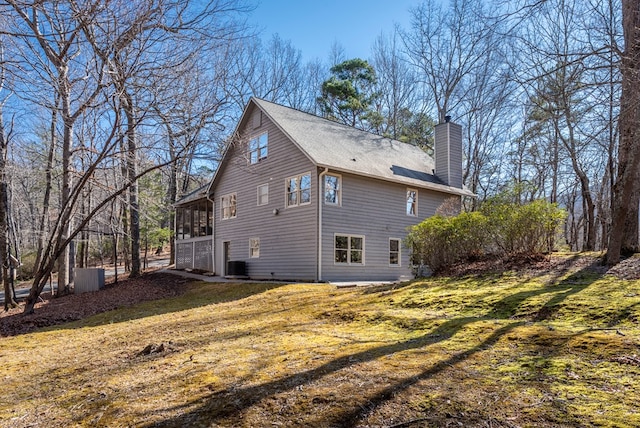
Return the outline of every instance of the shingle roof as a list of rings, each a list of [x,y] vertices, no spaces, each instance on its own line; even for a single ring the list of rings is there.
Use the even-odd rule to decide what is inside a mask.
[[[317,166],[381,179],[455,194],[473,196],[471,192],[446,185],[433,173],[435,166],[433,158],[416,146],[380,136],[294,109],[253,97],[252,100]]]
[[[206,198],[210,184],[209,183],[203,186],[202,186],[187,194],[182,196],[179,200],[174,203],[174,206],[178,206],[187,204],[196,201]]]

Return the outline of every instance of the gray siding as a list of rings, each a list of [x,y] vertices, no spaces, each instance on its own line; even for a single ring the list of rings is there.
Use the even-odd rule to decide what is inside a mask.
[[[407,186],[348,174],[342,174],[342,206],[323,205],[322,212],[322,280],[329,281],[370,280],[394,280],[411,278],[411,268],[409,260],[409,250],[403,246],[401,253],[401,267],[389,266],[389,238],[403,239],[407,236],[407,227],[418,223],[425,218],[433,215],[442,202],[452,195],[418,188],[418,217],[406,216],[406,196]],[[334,234],[361,235],[365,236],[365,265],[347,265],[334,263]]]
[[[248,111],[239,130],[249,138],[268,131],[268,157],[254,165],[249,165],[246,156],[246,143],[237,144],[227,155],[223,168],[217,174],[213,189],[216,209],[215,218],[216,273],[224,273],[223,242],[230,241],[230,260],[246,261],[248,275],[255,279],[313,280],[317,279],[317,177],[315,165],[265,116],[259,117],[260,111],[254,107],[252,111]],[[285,209],[286,178],[303,173],[312,173],[311,204]],[[232,193],[237,193],[237,218],[222,220],[221,197]],[[257,187],[263,184],[269,184],[269,200],[267,205],[257,206]],[[250,238],[260,238],[260,258],[250,258],[249,243]]]
[[[224,257],[225,242],[229,242],[230,252],[229,260],[246,262],[248,276],[255,279],[346,281],[363,280],[389,280],[408,279],[412,277],[408,248],[401,246],[401,266],[389,266],[389,239],[405,239],[408,227],[434,214],[436,210],[450,194],[413,186],[365,177],[356,173],[335,173],[341,176],[341,206],[320,205],[318,188],[322,168],[317,167],[255,104],[250,104],[238,128],[238,134],[246,136],[246,140],[235,145],[227,152],[212,185],[213,197],[215,202],[214,223],[215,274],[225,274]],[[335,264],[334,259],[334,238],[336,234],[364,236],[364,264]],[[439,143],[436,155],[451,143],[451,137],[460,141],[458,152],[444,158],[447,180],[458,181],[461,188],[461,166],[454,171],[448,165],[462,165],[461,129],[458,125],[446,124],[444,140],[441,128],[436,139]],[[311,204],[286,209],[286,178],[306,173],[311,174]],[[249,164],[247,153],[247,139],[268,131],[268,157],[253,165]],[[222,197],[233,193],[237,196],[237,218],[222,220]],[[408,187],[418,191],[418,216],[406,215],[406,194]],[[269,200],[267,205],[257,206],[257,187],[264,184],[269,184]],[[260,240],[260,254],[258,258],[250,258],[250,241],[253,237]],[[321,244],[317,232],[322,229]],[[322,225],[317,224],[320,216],[323,220]],[[322,255],[318,262],[320,244]]]
[[[462,126],[450,122],[446,122],[437,125],[435,128],[435,146],[434,151],[436,176],[441,179],[444,183],[452,187],[459,188],[463,188],[462,175]]]

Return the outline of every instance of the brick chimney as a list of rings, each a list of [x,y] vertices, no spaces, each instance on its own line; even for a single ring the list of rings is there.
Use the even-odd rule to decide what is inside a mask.
[[[435,167],[435,175],[447,185],[456,188],[462,188],[462,129],[461,125],[450,122],[451,116],[445,116],[445,122],[435,126],[435,145],[434,149]]]

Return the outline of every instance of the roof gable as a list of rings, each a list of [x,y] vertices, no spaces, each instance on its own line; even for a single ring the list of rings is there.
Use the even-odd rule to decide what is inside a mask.
[[[468,191],[447,186],[434,174],[435,164],[433,158],[416,146],[381,136],[291,108],[259,99],[251,99],[317,166],[420,187],[425,187],[456,194],[472,195]]]
[[[249,117],[254,108],[259,108],[316,166],[393,182],[459,195],[475,196],[467,190],[446,186],[434,173],[435,163],[432,157],[416,146],[374,134],[298,110],[253,97],[249,101],[233,135],[238,136],[249,124]],[[233,145],[229,144],[223,156],[222,161],[213,178],[209,189],[212,189]]]

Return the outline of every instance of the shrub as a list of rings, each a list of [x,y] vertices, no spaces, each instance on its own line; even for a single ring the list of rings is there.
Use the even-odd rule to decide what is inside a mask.
[[[538,200],[522,205],[496,200],[490,200],[481,207],[481,211],[489,219],[491,242],[484,250],[488,253],[494,253],[501,256],[518,254],[527,255],[533,255],[541,253],[550,252],[553,248],[554,237],[559,226],[565,219],[566,213],[556,205],[544,200]]]
[[[465,212],[455,216],[447,217],[437,214],[410,228],[405,244],[414,251],[412,255],[414,264],[426,264],[435,272],[456,263],[487,254],[502,256],[523,255],[532,256],[552,250],[555,234],[567,214],[556,205],[543,200],[538,200],[522,205],[497,198],[487,202],[479,212]]]
[[[438,215],[429,218],[411,228],[405,243],[407,247],[413,249],[414,264],[425,264],[435,271],[458,262],[481,254],[486,237],[487,225],[487,218],[479,212],[470,213],[463,213],[453,217],[445,217]]]

